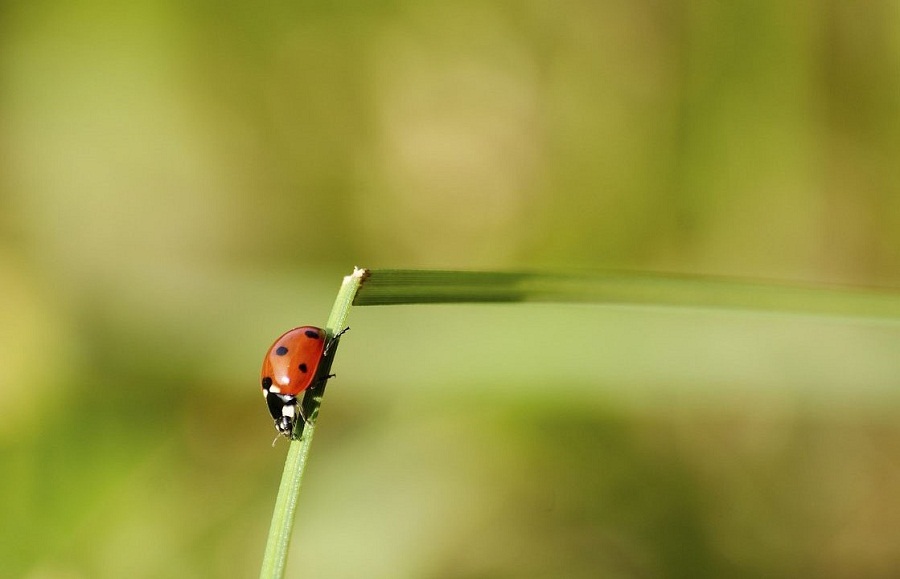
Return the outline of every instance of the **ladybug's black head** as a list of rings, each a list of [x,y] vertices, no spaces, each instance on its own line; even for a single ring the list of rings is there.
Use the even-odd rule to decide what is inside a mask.
[[[288,416],[281,416],[275,420],[275,427],[278,432],[282,435],[288,438],[291,438],[294,428],[295,420]]]
[[[277,394],[269,390],[265,390],[268,409],[273,418],[275,427],[281,435],[291,438],[298,416],[298,402],[295,396],[289,395]]]

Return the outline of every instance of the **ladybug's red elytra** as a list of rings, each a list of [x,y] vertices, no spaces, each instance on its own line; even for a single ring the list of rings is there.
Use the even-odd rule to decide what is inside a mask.
[[[346,330],[342,331],[329,341],[324,329],[312,326],[302,326],[290,330],[279,337],[269,349],[264,359],[261,374],[261,387],[270,412],[275,422],[275,427],[281,435],[290,438],[298,418],[303,419],[298,397],[313,384],[321,361],[329,352],[331,346]]]

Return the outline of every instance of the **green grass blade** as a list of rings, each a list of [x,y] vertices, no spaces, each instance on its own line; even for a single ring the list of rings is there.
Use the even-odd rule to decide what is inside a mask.
[[[315,429],[315,424],[325,387],[325,381],[319,386],[309,389],[303,399],[304,414],[310,419],[305,425],[299,425],[295,437],[290,443],[274,510],[260,574],[260,579],[281,579],[284,574],[290,540],[294,522],[296,505]],[[366,277],[366,270],[355,268],[352,274],[345,277],[339,291],[325,327],[328,337],[334,336],[345,327],[351,305],[362,280]],[[318,376],[328,376],[334,357],[333,352],[318,371]],[[337,343],[331,347],[336,350]]]
[[[408,270],[365,270],[357,268],[342,284],[325,328],[328,335],[333,336],[345,327],[351,305],[375,305],[483,302],[584,302],[607,304],[743,309],[762,311],[875,318],[879,320],[893,322],[900,320],[900,293],[855,288],[817,287],[718,278],[610,272],[587,274],[553,274],[522,272],[484,272]],[[311,419],[299,428],[290,444],[273,516],[260,575],[264,579],[279,579],[283,577],[298,497],[325,386],[323,382],[307,391],[303,401],[304,414]],[[320,368],[321,376],[328,375],[334,355],[327,357]]]
[[[495,302],[586,302],[609,304],[741,309],[802,314],[900,319],[900,294],[894,292],[823,286],[808,286],[719,278],[613,272],[585,274],[555,274],[516,272],[433,271],[421,270],[372,270],[357,295],[353,305],[389,305],[435,303]]]

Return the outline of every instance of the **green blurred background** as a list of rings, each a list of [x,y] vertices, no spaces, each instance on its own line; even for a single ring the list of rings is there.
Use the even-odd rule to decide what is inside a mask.
[[[0,578],[256,577],[286,446],[268,447],[275,431],[259,394],[258,369],[268,344],[291,325],[323,324],[341,279],[353,266],[506,269],[615,268],[900,287],[900,4],[890,0],[867,2],[429,2],[48,2],[0,4]],[[900,573],[900,328],[895,324],[729,312],[588,306],[507,305],[357,308],[337,360],[299,506],[288,576],[336,578],[895,577]]]

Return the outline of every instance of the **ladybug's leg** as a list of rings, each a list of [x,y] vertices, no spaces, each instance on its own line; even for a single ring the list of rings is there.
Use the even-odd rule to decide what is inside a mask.
[[[308,421],[303,410],[302,403],[302,401],[300,401],[297,406],[297,410],[299,417],[303,423],[307,423]]]
[[[336,344],[340,337],[345,333],[350,330],[350,327],[348,326],[330,338],[327,343],[324,351],[323,356],[328,356],[330,350],[333,345]]]
[[[327,381],[328,379],[336,377],[336,374],[332,373],[330,373],[318,379],[315,384],[315,387],[319,387],[324,385]]]

